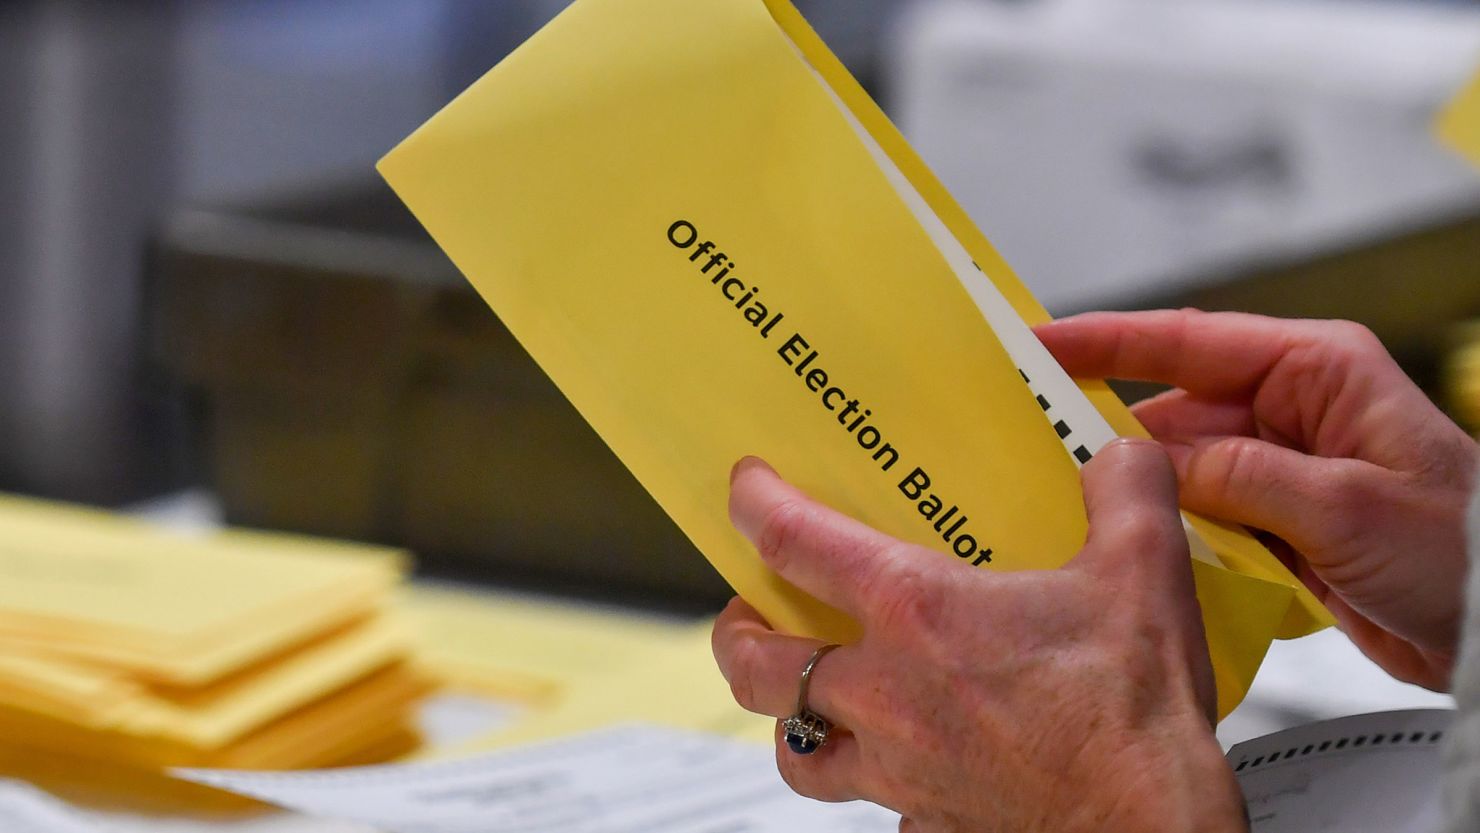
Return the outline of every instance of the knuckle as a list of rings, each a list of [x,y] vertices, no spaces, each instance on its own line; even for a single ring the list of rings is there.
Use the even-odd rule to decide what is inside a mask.
[[[867,592],[877,610],[881,627],[887,632],[896,635],[925,634],[934,632],[945,614],[947,596],[942,585],[924,573],[904,570],[880,570]]]
[[[1119,522],[1120,543],[1137,550],[1162,550],[1174,544],[1172,532],[1163,512],[1151,506],[1139,506],[1125,515]]]
[[[1326,480],[1324,492],[1316,508],[1320,512],[1322,529],[1330,544],[1344,544],[1360,536],[1374,508],[1375,491],[1371,476],[1360,466],[1355,464],[1337,465]]]
[[[1193,307],[1183,307],[1176,310],[1173,314],[1174,325],[1171,329],[1172,336],[1166,350],[1168,356],[1179,356],[1184,355],[1186,346],[1198,329],[1207,313]]]
[[[1353,321],[1340,320],[1328,322],[1327,327],[1329,340],[1349,353],[1356,355],[1369,355],[1375,353],[1386,353],[1386,348],[1372,330],[1365,325]]]
[[[733,697],[737,704],[748,711],[756,711],[759,705],[757,701],[755,679],[759,662],[759,647],[757,641],[752,638],[739,638],[733,645],[730,660],[727,679]]]
[[[779,502],[766,513],[757,544],[758,551],[763,559],[774,566],[784,563],[787,553],[795,541],[800,537],[805,526],[809,523],[811,514],[806,504],[800,500],[793,498]]]
[[[1186,326],[1192,326],[1197,324],[1202,319],[1209,315],[1209,313],[1199,308],[1190,306],[1183,306],[1176,309],[1175,313],[1180,323]]]
[[[1209,489],[1217,494],[1236,495],[1245,484],[1258,482],[1259,473],[1263,466],[1263,454],[1259,445],[1244,438],[1231,438],[1213,443],[1194,456],[1191,468]]]

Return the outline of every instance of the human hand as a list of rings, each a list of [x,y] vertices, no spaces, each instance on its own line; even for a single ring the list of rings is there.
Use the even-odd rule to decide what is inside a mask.
[[[731,517],[769,565],[791,583],[855,617],[864,627],[861,641],[826,654],[813,671],[809,706],[837,724],[827,744],[810,756],[796,755],[778,740],[778,767],[795,791],[824,801],[871,800],[903,814],[901,830],[931,833],[1127,831],[1246,831],[1241,794],[1211,731],[1215,692],[1171,466],[1153,442],[1120,440],[1103,450],[1083,471],[1090,534],[1080,555],[1061,570],[997,573],[976,569],[926,548],[900,542],[810,500],[759,460],[745,459],[732,472]],[[800,671],[820,642],[776,633],[748,604],[736,598],[715,624],[714,654],[739,703],[751,711],[785,718],[795,709]]]
[[[1331,611],[1357,646],[1393,676],[1438,690],[1448,687],[1463,608],[1462,591],[1467,567],[1464,513],[1480,460],[1478,444],[1439,411],[1403,373],[1374,336],[1360,325],[1336,321],[1289,321],[1242,314],[1183,311],[1086,314],[1041,326],[1035,331],[1067,371],[1079,378],[1120,378],[1167,383],[1178,389],[1136,405],[1133,412],[1170,453],[1178,473],[1184,507],[1272,533],[1271,547]]]

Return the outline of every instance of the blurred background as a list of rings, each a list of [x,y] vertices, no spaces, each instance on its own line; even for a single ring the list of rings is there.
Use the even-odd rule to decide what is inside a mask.
[[[374,161],[563,7],[563,0],[11,0],[0,4],[0,386],[0,490],[116,507],[177,496],[213,521],[407,546],[429,573],[611,597],[683,610],[712,610],[729,592],[497,322],[373,173]],[[1431,394],[1461,420],[1480,417],[1458,371],[1480,315],[1480,176],[1434,142],[1429,129],[1436,110],[1480,64],[1480,2],[1397,0],[802,0],[805,12],[1053,313],[1174,305],[1360,320],[1372,327]]]

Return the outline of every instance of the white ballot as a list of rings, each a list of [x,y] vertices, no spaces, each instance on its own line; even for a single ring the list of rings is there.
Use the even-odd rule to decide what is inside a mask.
[[[213,770],[176,770],[176,776],[320,817],[362,822],[391,833],[719,833],[734,831],[754,833],[896,833],[901,817],[869,803],[825,804],[796,796],[778,776],[771,747],[649,725],[614,728],[464,760],[306,772],[271,773]]]
[[[1434,833],[1444,828],[1440,790],[1442,780],[1441,741],[1455,714],[1451,709],[1384,712],[1336,719],[1290,729],[1233,746],[1228,755],[1246,799],[1253,833],[1315,833],[1320,830],[1347,833]]]
[[[0,779],[0,829],[7,833],[100,833],[99,829],[86,821],[67,806],[44,792],[22,782]]]

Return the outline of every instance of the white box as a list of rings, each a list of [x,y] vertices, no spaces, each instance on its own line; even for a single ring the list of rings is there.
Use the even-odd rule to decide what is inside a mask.
[[[1043,301],[1059,312],[1114,304],[1262,263],[1284,262],[1480,208],[1480,176],[1435,143],[1429,130],[1434,112],[1480,63],[1480,10],[1436,5],[1304,0],[1043,0],[1015,3],[942,0],[920,4],[906,16],[893,44],[888,101],[907,136]]]

